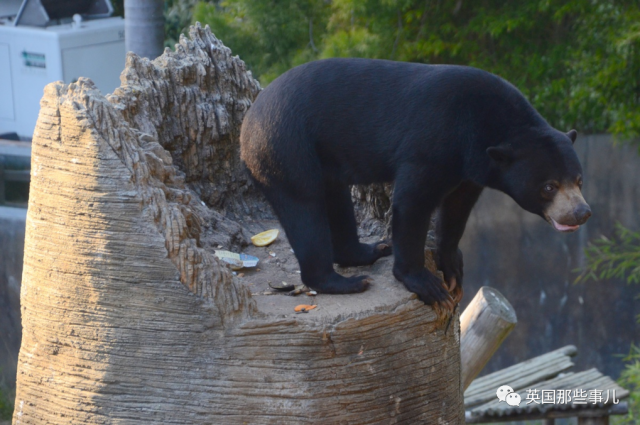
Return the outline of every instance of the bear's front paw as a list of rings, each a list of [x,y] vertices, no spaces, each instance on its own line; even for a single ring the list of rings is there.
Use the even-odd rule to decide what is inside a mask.
[[[429,305],[433,306],[437,304],[444,307],[450,311],[454,310],[456,303],[450,294],[447,288],[440,279],[427,270],[424,269],[417,273],[402,273],[398,270],[394,268],[394,274],[397,279],[401,281],[409,291],[417,294],[419,299]]]

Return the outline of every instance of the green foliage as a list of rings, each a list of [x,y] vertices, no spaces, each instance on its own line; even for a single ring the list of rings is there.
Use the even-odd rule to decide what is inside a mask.
[[[198,1],[199,0],[165,0],[164,5],[165,31],[165,46],[173,49],[179,38],[182,33],[186,34],[189,26],[192,24],[193,16],[193,10]]]
[[[235,0],[216,3],[199,2],[194,9],[194,20],[209,25],[214,33],[219,38],[236,53],[240,55],[264,84],[269,82],[290,68],[317,58],[316,33],[326,28],[330,4],[324,1],[312,0]]]
[[[619,382],[621,386],[630,390],[630,396],[628,400],[629,406],[629,412],[627,416],[621,417],[612,417],[612,425],[632,425],[640,422],[640,346],[632,345],[629,353],[624,359],[626,365],[620,377]]]
[[[640,283],[640,232],[634,232],[617,223],[613,239],[604,237],[591,243],[585,251],[587,259],[587,267],[577,280],[604,280],[614,278],[626,279],[628,283]],[[612,422],[616,424],[636,424],[640,418],[640,347],[632,345],[629,354],[623,359],[626,363],[619,380],[620,384],[631,391],[629,402],[629,414],[623,418],[618,418]]]
[[[14,401],[15,395],[14,391],[7,389],[4,385],[0,385],[0,420],[11,420],[14,408]]]
[[[405,0],[227,0],[215,3],[200,2],[195,7],[194,20],[209,24],[216,35],[244,59],[264,85],[291,67],[315,59],[331,57],[365,57],[429,63],[447,63],[477,66],[502,76],[519,87],[551,124],[562,129],[576,128],[584,132],[613,132],[625,137],[640,136],[640,11],[637,0],[530,0],[515,2],[488,0],[469,2],[458,0],[422,1]]]
[[[578,280],[594,279],[592,280],[602,280],[614,278],[625,278],[630,283],[640,283],[640,232],[633,232],[618,223],[616,226],[615,234],[613,239],[609,239],[603,236],[598,240],[594,241],[585,251],[587,259],[587,267]]]

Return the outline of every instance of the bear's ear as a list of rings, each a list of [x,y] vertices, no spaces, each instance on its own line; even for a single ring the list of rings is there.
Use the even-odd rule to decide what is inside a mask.
[[[498,145],[500,146],[491,147],[487,148],[486,152],[495,162],[502,165],[506,165],[510,163],[513,159],[514,155],[513,156],[513,151],[511,147],[507,145]]]
[[[575,143],[577,136],[577,131],[574,129],[573,129],[566,133],[569,138],[571,139],[572,143]]]

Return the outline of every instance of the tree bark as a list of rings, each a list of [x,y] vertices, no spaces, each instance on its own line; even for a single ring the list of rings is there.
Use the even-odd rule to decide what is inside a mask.
[[[360,233],[367,235],[376,235],[383,238],[389,238],[391,234],[392,204],[393,186],[391,183],[379,183],[370,185],[359,185],[353,186],[351,190],[355,213],[360,226]]]
[[[198,26],[191,28],[191,40],[181,35],[174,54],[168,51],[153,62],[128,54],[126,67],[121,76],[122,84],[109,98],[132,128],[155,140],[170,153],[174,163],[184,173],[187,185],[210,207],[232,218],[274,218],[271,209],[253,186],[240,160],[238,146],[240,126],[245,113],[260,90],[259,84],[246,69],[242,61],[232,57],[231,51],[208,31]]]
[[[375,236],[385,239],[392,237],[392,219],[393,183],[376,183],[378,184],[352,186],[351,191],[356,218],[359,224],[359,234],[362,236]],[[436,250],[436,243],[435,226],[437,218],[437,211],[430,218],[429,229],[425,246],[426,249],[432,250]]]
[[[106,98],[84,77],[72,84],[52,83],[46,87],[33,140],[31,193],[27,221],[22,295],[23,340],[19,356],[15,424],[72,423],[217,423],[285,424],[462,423],[464,415],[460,381],[459,326],[457,318],[447,333],[440,318],[392,278],[390,257],[368,268],[346,269],[342,273],[367,273],[374,277],[374,285],[363,294],[294,298],[281,295],[265,295],[267,280],[298,277],[285,256],[291,250],[282,238],[267,248],[246,247],[249,253],[261,256],[260,269],[237,277],[212,254],[215,247],[238,250],[247,244],[247,227],[260,224],[254,221],[238,222],[229,217],[259,218],[263,202],[248,181],[239,162],[237,132],[243,116],[259,89],[241,62],[206,29],[194,27],[189,40],[182,38],[175,53],[167,52],[153,62],[129,54],[120,89]],[[293,306],[310,302],[319,306],[307,314],[295,314]]]

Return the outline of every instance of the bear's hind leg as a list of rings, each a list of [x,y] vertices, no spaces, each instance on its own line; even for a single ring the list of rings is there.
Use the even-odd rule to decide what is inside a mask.
[[[390,241],[382,241],[370,244],[360,243],[358,237],[353,205],[348,185],[328,184],[325,187],[325,194],[333,251],[333,261],[343,267],[370,265],[381,257],[391,255],[392,250]]]
[[[363,292],[370,282],[367,276],[344,277],[334,271],[332,262],[333,254],[330,228],[328,222],[326,208],[323,196],[317,196],[317,192],[312,191],[316,197],[306,196],[292,196],[280,188],[262,188],[265,195],[274,209],[285,232],[300,266],[302,282],[307,286],[321,293],[329,293],[338,294]]]

